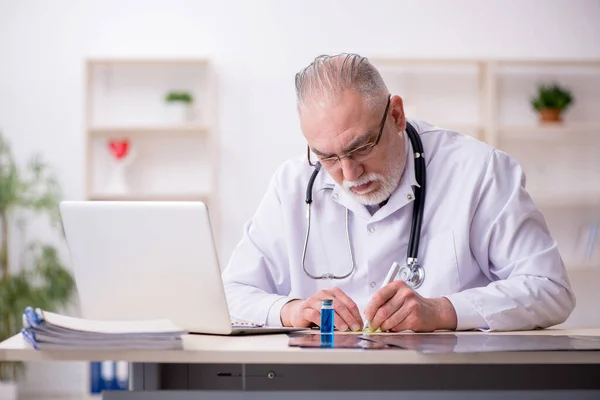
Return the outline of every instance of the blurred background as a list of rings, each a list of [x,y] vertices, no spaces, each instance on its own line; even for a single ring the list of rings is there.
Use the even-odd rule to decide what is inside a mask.
[[[209,205],[222,267],[241,236],[243,223],[252,216],[276,167],[286,159],[304,154],[305,145],[295,108],[294,74],[321,54],[353,52],[369,57],[380,69],[392,92],[403,96],[408,116],[467,134],[515,155],[527,173],[527,187],[543,212],[564,256],[579,305],[564,326],[600,326],[598,283],[600,279],[600,55],[600,0],[475,0],[269,1],[113,0],[82,1],[0,0],[0,167],[0,208],[3,230],[0,334],[7,336],[18,326],[7,317],[32,300],[76,315],[76,297],[69,277],[70,259],[59,227],[52,224],[58,199],[150,199],[203,200]],[[86,398],[91,391],[96,367],[85,363],[41,363],[30,365],[17,381],[19,398]],[[46,286],[32,287],[25,269],[47,279]],[[124,366],[104,365],[113,375]],[[13,381],[12,374],[5,371],[1,380]]]

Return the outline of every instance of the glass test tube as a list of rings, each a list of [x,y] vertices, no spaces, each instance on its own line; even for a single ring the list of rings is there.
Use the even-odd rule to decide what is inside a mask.
[[[320,330],[321,334],[333,334],[334,330],[334,318],[333,299],[322,299],[321,315],[321,319]]]

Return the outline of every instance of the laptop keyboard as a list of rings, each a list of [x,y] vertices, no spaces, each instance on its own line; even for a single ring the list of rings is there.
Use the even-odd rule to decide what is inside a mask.
[[[230,324],[235,328],[259,328],[264,327],[264,324],[260,324],[247,322],[238,321],[234,321]]]

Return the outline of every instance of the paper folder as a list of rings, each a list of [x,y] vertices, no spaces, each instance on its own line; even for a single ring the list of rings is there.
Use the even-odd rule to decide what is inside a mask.
[[[174,325],[168,319],[131,321],[107,321],[91,320],[66,316],[38,309],[27,307],[23,315],[23,327],[21,332],[26,341],[36,349],[125,349],[136,349],[165,350],[182,348],[181,336],[187,332]]]

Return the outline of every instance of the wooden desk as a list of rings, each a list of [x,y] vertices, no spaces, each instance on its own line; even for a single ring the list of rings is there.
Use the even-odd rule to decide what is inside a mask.
[[[560,390],[544,398],[562,395],[570,398],[600,398],[600,351],[560,351],[500,352],[461,354],[424,354],[410,350],[306,349],[288,347],[288,336],[272,335],[233,337],[202,335],[187,335],[183,337],[184,349],[173,351],[145,351],[34,350],[18,335],[0,343],[0,361],[85,361],[124,360],[132,363],[131,392],[105,392],[105,399],[137,398],[139,390],[152,391],[153,395],[166,394],[171,398],[190,395],[200,391],[323,391],[370,390],[379,394],[417,390],[434,393],[437,399],[442,395],[461,396],[449,398],[464,398],[464,394],[482,390],[495,392],[499,395],[505,391],[526,391],[523,398],[531,398],[532,391]],[[493,334],[548,335],[579,335],[600,337],[600,329],[568,330],[548,330],[517,332],[499,332]],[[478,332],[464,332],[460,335],[478,335]]]

